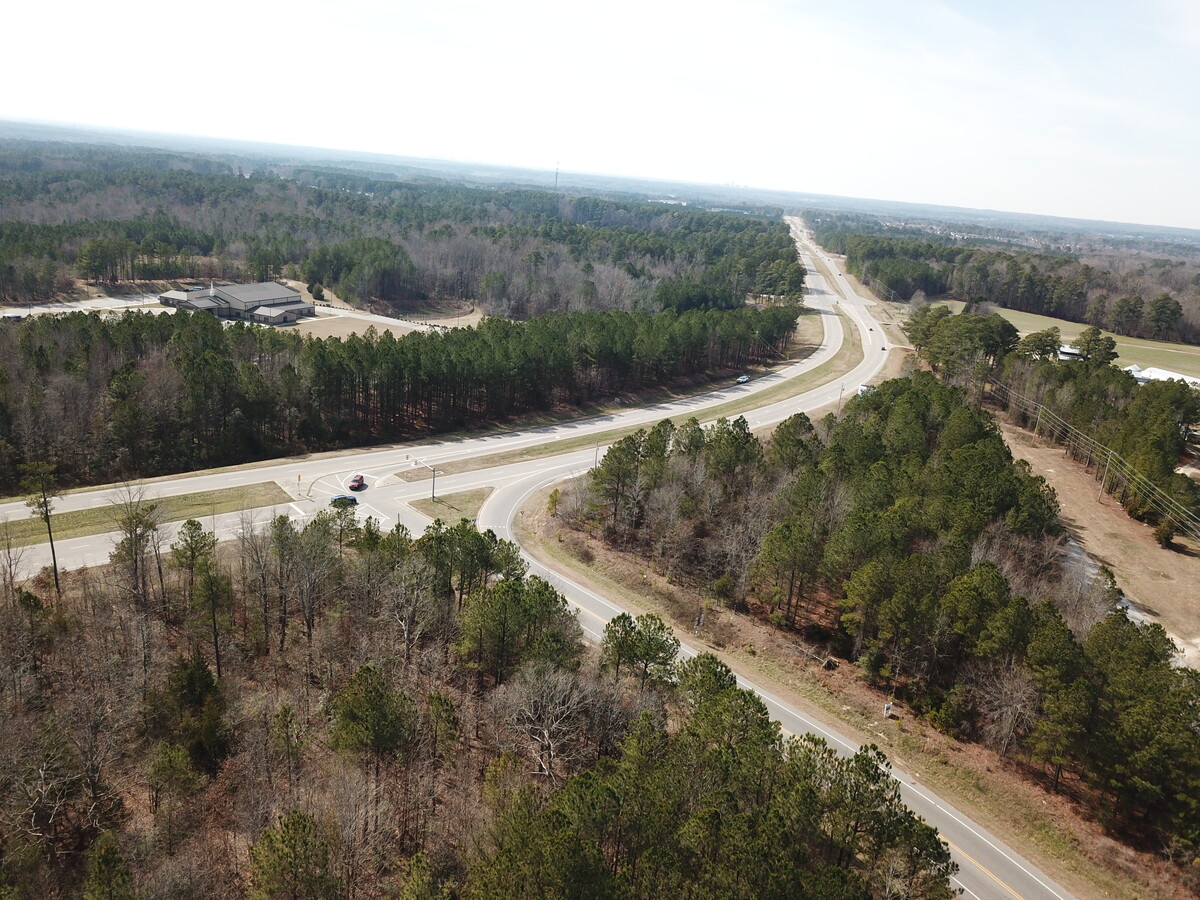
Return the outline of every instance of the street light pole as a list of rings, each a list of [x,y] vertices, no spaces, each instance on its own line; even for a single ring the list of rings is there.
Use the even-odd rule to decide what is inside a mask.
[[[412,461],[414,466],[419,464],[430,470],[432,474],[431,497],[431,501],[436,501],[436,469],[418,458],[414,457]]]

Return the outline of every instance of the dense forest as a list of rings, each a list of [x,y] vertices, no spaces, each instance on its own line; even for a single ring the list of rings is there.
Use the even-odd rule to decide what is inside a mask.
[[[66,484],[155,475],[294,452],[395,440],[598,399],[774,358],[788,346],[806,276],[787,228],[777,217],[518,189],[485,188],[267,161],[103,146],[0,141],[0,298],[18,302],[72,295],[80,279],[114,288],[213,278],[258,281],[289,275],[385,313],[441,301],[472,302],[492,316],[477,329],[443,329],[396,339],[390,334],[321,340],[236,325],[228,330],[206,316],[132,317],[117,321],[79,314],[0,324],[0,491],[15,488],[19,465],[50,462]],[[758,308],[745,304],[754,295],[770,298]]]
[[[386,311],[431,297],[476,301],[488,314],[516,318],[576,310],[660,310],[665,304],[659,288],[670,289],[673,309],[740,305],[747,295],[800,296],[805,273],[778,211],[768,216],[710,212],[682,206],[514,189],[487,189],[261,161],[254,166],[216,156],[83,145],[0,141],[0,300],[26,302],[68,294],[76,278],[100,283],[209,279],[263,281],[286,275],[334,289],[345,299]]]
[[[788,739],[715,656],[677,661],[678,643],[657,616],[617,616],[592,652],[561,595],[525,570],[516,548],[464,521],[413,537],[331,509],[306,522],[245,520],[238,539],[223,546],[195,520],[167,547],[153,505],[132,492],[112,513],[119,535],[108,568],[0,585],[0,898],[67,897],[710,897],[945,898],[953,868],[945,845],[903,806],[877,750],[842,759],[817,739]],[[1142,848],[1165,851],[1199,893],[1200,674],[1173,664],[1175,649],[1162,629],[1128,619],[1110,573],[1088,574],[1064,557],[1055,495],[1010,454],[981,406],[1002,385],[1116,449],[1182,505],[1200,510],[1200,492],[1174,469],[1200,408],[1194,392],[1177,385],[1141,386],[1111,365],[1111,342],[1092,328],[1081,340],[1082,360],[1058,362],[1050,332],[1021,339],[1001,317],[970,314],[980,300],[1150,337],[1200,339],[1200,270],[1181,262],[1026,250],[1003,236],[935,232],[822,213],[809,219],[822,243],[900,296],[955,295],[971,302],[964,316],[921,307],[907,328],[931,372],[866,389],[819,423],[797,414],[764,442],[742,420],[658,425],[616,442],[588,479],[555,501],[559,516],[705,594],[857,665],[870,682],[955,738],[982,743]],[[75,484],[160,474],[304,451],[402,439],[595,400],[779,357],[793,333],[806,274],[785,226],[770,217],[509,188],[478,188],[297,164],[246,164],[221,156],[12,141],[0,143],[0,298],[14,304],[73,294],[80,280],[105,285],[293,277],[384,313],[445,299],[472,301],[492,316],[476,328],[322,340],[195,315],[69,315],[0,322],[0,491],[17,490],[20,471]],[[13,573],[17,549],[0,526],[0,566]],[[1135,492],[1130,513],[1155,518]]]
[[[1192,517],[1200,514],[1200,486],[1176,469],[1187,450],[1189,433],[1200,420],[1200,395],[1183,381],[1152,381],[1140,386],[1132,375],[1112,363],[1117,357],[1114,340],[1089,326],[1074,343],[1081,360],[1059,360],[1061,340],[1057,327],[1018,338],[1016,329],[999,315],[951,314],[948,308],[925,305],[914,311],[904,329],[920,355],[947,381],[965,386],[981,399],[990,385],[997,396],[1015,393],[1070,427],[1077,439],[1067,440],[1069,452],[1088,467],[1097,463],[1097,445],[1111,451],[1142,479]],[[1106,478],[1103,487],[1119,497],[1130,514],[1160,527],[1159,537],[1168,545],[1178,523],[1155,507],[1150,496],[1124,478]],[[1036,427],[1039,416],[1033,409],[1007,409],[1017,425]]]
[[[800,309],[794,305],[659,312],[594,311],[551,315],[520,323],[488,318],[477,327],[416,332],[397,338],[389,333],[320,339],[239,323],[226,327],[208,313],[40,316],[0,322],[0,491],[15,489],[19,466],[37,461],[54,464],[63,483],[95,483],[234,463],[295,452],[398,440],[440,431],[495,422],[509,416],[589,401],[779,357],[786,349]]]
[[[823,247],[845,255],[849,269],[861,277],[874,279],[904,301],[916,296],[949,297],[1060,318],[1104,328],[1122,335],[1195,343],[1200,341],[1200,265],[1164,258],[1147,259],[1130,255],[1087,256],[1065,252],[1034,253],[962,232],[887,225],[868,218],[813,213],[809,223]]]
[[[347,511],[324,511],[308,522],[246,520],[237,539],[224,546],[198,522],[188,521],[175,542],[164,547],[153,505],[131,492],[116,514],[120,535],[109,566],[70,574],[58,600],[46,577],[22,588],[5,582],[0,618],[0,895],[9,900],[53,898],[366,897],[441,898],[703,896],[718,898],[949,898],[954,865],[936,833],[904,807],[882,756],[871,747],[845,759],[814,738],[784,738],[757,696],[737,688],[732,671],[710,654],[678,663],[678,641],[655,615],[614,619],[598,652],[585,649],[574,613],[550,584],[526,574],[517,548],[470,524],[435,524],[415,541],[400,527],[386,534]]]
[[[854,662],[887,696],[898,697],[950,736],[984,743],[1053,791],[1061,791],[1128,840],[1188,862],[1200,853],[1200,728],[1200,673],[1173,665],[1176,649],[1160,626],[1137,624],[1126,617],[1110,574],[1089,575],[1063,553],[1055,494],[1010,454],[991,419],[965,391],[924,372],[859,393],[839,416],[812,422],[801,413],[782,423],[765,446],[739,418],[702,429],[694,420],[678,427],[667,421],[619,441],[563,505],[562,516],[622,549],[643,555],[657,570],[721,603],[751,611],[815,646]],[[1153,390],[1128,402],[1158,408],[1162,398]]]

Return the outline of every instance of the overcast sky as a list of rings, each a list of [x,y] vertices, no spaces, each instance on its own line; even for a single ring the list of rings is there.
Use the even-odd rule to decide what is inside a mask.
[[[544,0],[286,0],[206,0],[195,5],[129,0],[20,0],[5,11],[5,51],[0,57],[0,117],[213,136],[579,172],[647,177],[1200,228],[1200,4],[1194,0],[932,2],[928,0],[617,0],[591,4]]]

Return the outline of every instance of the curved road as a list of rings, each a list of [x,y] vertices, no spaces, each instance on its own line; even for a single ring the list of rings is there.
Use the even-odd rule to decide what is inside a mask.
[[[805,374],[840,353],[844,339],[843,316],[857,327],[864,358],[844,376],[801,394],[756,408],[744,416],[754,430],[776,423],[797,412],[839,405],[882,370],[888,355],[885,334],[868,312],[874,301],[855,295],[834,263],[806,239],[798,219],[788,219],[802,259],[809,271],[806,304],[821,311],[826,332],[819,348],[803,361],[745,384],[678,401],[536,429],[365,452],[355,452],[177,478],[137,486],[149,499],[275,481],[292,495],[294,501],[271,508],[209,517],[206,524],[224,538],[234,537],[248,521],[264,522],[281,513],[302,520],[327,505],[330,496],[343,493],[351,473],[364,473],[370,490],[359,495],[362,514],[375,516],[386,529],[399,520],[418,535],[431,521],[409,505],[438,489],[443,495],[484,487],[495,488],[476,517],[481,529],[492,528],[499,537],[513,541],[512,522],[531,495],[551,484],[580,475],[590,469],[605,447],[598,443],[584,450],[419,481],[406,481],[396,473],[433,468],[452,462],[587,435],[603,435],[616,429],[653,424],[669,416],[694,415],[703,420],[703,412],[733,399],[757,393]],[[1001,900],[1053,898],[1068,900],[1072,897],[1010,848],[920,785],[920,773],[895,771],[905,802],[943,835],[961,869],[956,881],[966,897]],[[550,581],[581,611],[580,622],[589,638],[599,641],[606,621],[623,611],[619,606],[526,555],[531,571]],[[851,755],[858,745],[741,676],[738,683],[758,693],[787,733],[816,733],[841,752]],[[60,567],[74,568],[107,562],[115,540],[112,534],[56,542]],[[120,487],[69,494],[55,501],[55,512],[109,505],[120,501]],[[29,574],[50,563],[46,544],[28,548],[20,565]],[[22,502],[0,503],[0,516],[16,519],[29,515]],[[829,285],[814,262],[817,255],[837,283]],[[178,522],[162,528],[168,541],[174,540]],[[689,657],[698,651],[685,644],[680,652]]]

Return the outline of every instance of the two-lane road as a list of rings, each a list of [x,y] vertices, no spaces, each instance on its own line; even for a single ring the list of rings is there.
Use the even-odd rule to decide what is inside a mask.
[[[862,348],[862,358],[846,374],[799,395],[758,407],[745,415],[752,428],[764,428],[793,414],[838,406],[878,374],[887,360],[888,340],[868,310],[874,302],[854,294],[838,273],[830,285],[813,262],[818,254],[827,271],[837,272],[837,266],[805,240],[798,220],[789,220],[809,276],[808,305],[820,310],[825,328],[821,346],[805,360],[772,374],[697,397],[541,428],[372,451],[352,452],[158,481],[142,486],[147,499],[275,481],[293,496],[292,502],[271,508],[211,517],[204,522],[222,538],[234,537],[248,516],[261,523],[277,513],[305,520],[335,495],[345,493],[352,474],[365,474],[368,489],[358,494],[360,515],[373,515],[387,527],[400,521],[417,534],[431,521],[411,506],[412,501],[430,496],[431,481],[407,481],[397,474],[583,436],[596,436],[594,446],[533,460],[436,477],[441,496],[482,487],[495,488],[477,515],[480,528],[491,528],[502,538],[514,540],[511,524],[529,498],[548,485],[585,473],[604,450],[601,436],[618,429],[653,424],[667,417],[697,416],[734,398],[750,397],[805,374],[846,351],[842,322],[852,323]],[[957,882],[968,897],[1002,900],[1048,898],[1069,899],[1069,895],[1006,845],[919,784],[919,772],[896,772],[906,802],[948,840],[961,870]],[[552,570],[527,555],[531,571],[551,581],[580,611],[580,622],[590,639],[599,640],[606,622],[624,609],[573,580],[569,573]],[[814,732],[846,754],[858,746],[828,723],[820,722],[745,678],[741,685],[756,690],[788,733]],[[58,542],[59,565],[70,568],[106,562],[115,540],[111,534]],[[56,500],[56,512],[116,503],[121,488],[73,493]],[[49,564],[48,546],[29,547],[22,565],[29,574]],[[17,519],[29,514],[22,502],[0,505],[0,514]],[[177,526],[166,526],[167,539],[173,539]],[[682,651],[689,656],[698,650],[686,645]]]
[[[947,842],[960,869],[954,880],[965,896],[985,900],[1068,900],[1072,896],[1001,840],[971,821],[969,817],[920,784],[919,772],[893,770],[906,804],[934,827]],[[856,296],[842,283],[832,290],[815,271],[810,258],[807,263],[815,289],[830,303],[835,290],[840,298],[839,308],[857,325],[864,349],[864,359],[843,377],[804,394],[760,408],[746,415],[751,427],[758,428],[778,422],[798,411],[809,411],[839,403],[877,373],[883,365],[887,338],[866,309],[870,302]],[[490,528],[502,538],[516,540],[512,522],[533,495],[552,484],[584,473],[593,464],[589,453],[543,460],[540,469],[523,478],[508,480],[484,503],[477,520],[480,528]],[[581,584],[566,572],[549,567],[526,553],[531,572],[547,579],[580,610],[580,622],[591,641],[600,641],[607,621],[625,610],[616,603]],[[821,722],[739,674],[739,685],[755,691],[789,734],[813,733],[844,754],[854,754],[859,745],[828,723]],[[803,256],[807,256],[798,222],[791,223]],[[699,650],[683,643],[680,653],[689,658]],[[822,259],[830,271],[838,271],[831,260]],[[828,317],[838,330],[840,341],[840,320]]]

